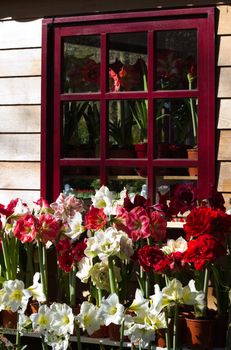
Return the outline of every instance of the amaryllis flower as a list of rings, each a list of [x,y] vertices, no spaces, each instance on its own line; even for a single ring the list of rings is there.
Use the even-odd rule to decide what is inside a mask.
[[[60,255],[58,257],[58,262],[60,269],[64,270],[66,272],[70,272],[72,270],[74,262],[74,259],[70,251],[65,251]]]
[[[151,237],[156,241],[164,241],[166,237],[167,223],[166,217],[165,219],[160,211],[153,211],[150,215],[150,229]]]
[[[1,204],[0,205],[0,213],[6,216],[7,217],[11,216],[14,212],[14,210],[19,200],[18,198],[16,199],[11,200],[9,204],[6,206],[5,206]]]
[[[99,86],[100,76],[100,63],[96,63],[93,59],[88,58],[87,60],[86,58],[85,64],[81,67],[81,71],[80,74],[82,74],[82,78],[85,82],[97,85],[98,86]]]
[[[207,233],[212,234],[222,240],[224,239],[224,233],[230,231],[231,225],[231,216],[218,209],[219,210],[213,210],[212,208],[205,206],[201,206],[203,207],[194,208],[186,218],[186,224],[184,224],[184,230],[186,233],[186,239],[188,240],[199,236]]]
[[[83,210],[83,202],[75,197],[76,196],[72,195],[65,196],[62,192],[53,204],[52,202],[49,206],[55,211],[55,215],[59,218],[65,220],[67,220],[73,217],[74,217],[75,213],[78,212],[82,212]]]
[[[21,218],[17,220],[16,225],[14,229],[14,233],[15,237],[19,239],[22,243],[33,242],[36,238],[36,237],[38,230],[38,222],[37,218],[32,215],[28,214],[26,215],[21,217]]]
[[[111,68],[109,68],[109,87],[110,91],[117,92],[119,91],[120,87],[120,83],[121,83],[119,78],[116,72]]]
[[[142,82],[142,78],[141,73],[138,68],[139,68],[137,64],[133,64],[135,65],[123,65],[119,73],[119,77],[121,86],[123,89],[127,91],[132,90],[136,87]]]
[[[67,238],[63,238],[65,239],[60,239],[57,244],[56,246],[56,250],[58,254],[62,254],[62,252],[67,251],[69,251],[71,246],[70,244],[70,240]]]
[[[197,190],[195,186],[191,183],[186,183],[188,184],[181,184],[176,186],[174,192],[173,197],[172,197],[169,205],[169,209],[172,215],[177,215],[178,213],[183,214],[187,211],[191,210],[197,206]]]
[[[146,210],[140,207],[136,207],[130,211],[128,217],[127,225],[129,232],[129,236],[133,239],[131,240],[136,241],[142,238],[146,238],[150,236],[150,220]]]
[[[184,261],[188,263],[193,263],[196,270],[202,270],[208,262],[214,262],[220,257],[226,255],[226,250],[223,244],[215,237],[209,234],[204,234],[199,236],[194,240],[190,240],[188,243],[188,248],[184,254]]]
[[[107,216],[105,215],[104,210],[103,208],[96,208],[93,206],[92,205],[87,213],[86,212],[85,219],[85,227],[88,229],[94,230],[98,230],[102,228],[106,225],[107,220]]]
[[[87,245],[85,241],[83,242],[77,242],[79,241],[75,242],[71,245],[71,253],[75,261],[79,262],[85,255],[84,252],[87,246]]]
[[[39,237],[43,243],[47,243],[49,241],[54,242],[57,238],[60,232],[62,225],[61,221],[55,217],[51,214],[43,214],[41,215],[40,215],[38,220],[39,230]]]
[[[128,191],[124,200],[124,208],[129,212],[136,207],[141,207],[145,209],[148,209],[149,205],[149,200],[142,196],[138,194],[135,195],[133,202],[131,200],[129,196]]]
[[[153,246],[145,245],[145,246],[139,249],[137,253],[137,256],[139,264],[140,264],[145,271],[149,272],[153,270],[158,270],[158,265],[161,261],[165,260],[165,256],[163,252],[159,249],[159,247],[155,245]]]
[[[119,301],[118,295],[115,293],[109,295],[106,299],[103,297],[101,302],[100,311],[100,316],[101,316],[103,320],[105,325],[107,326],[112,323],[119,325],[122,321],[124,317],[124,312],[125,308],[124,307]]]
[[[79,325],[79,327],[83,329],[84,331],[86,330],[89,335],[91,335],[96,331],[100,329],[100,327],[103,323],[101,319],[99,314],[99,310],[96,306],[91,303],[87,301],[84,301],[81,305],[80,312],[76,317],[78,321]]]

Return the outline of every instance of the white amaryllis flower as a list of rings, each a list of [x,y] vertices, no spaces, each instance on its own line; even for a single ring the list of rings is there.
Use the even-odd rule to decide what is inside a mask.
[[[50,329],[50,325],[52,320],[52,313],[50,309],[47,305],[43,305],[39,307],[38,313],[34,313],[30,315],[30,318],[32,322],[32,326],[34,331],[42,333]]]
[[[22,215],[31,213],[31,210],[27,204],[27,203],[24,202],[20,199],[18,199],[16,206],[14,208],[14,215]]]
[[[90,302],[84,301],[81,305],[80,312],[76,317],[79,323],[79,327],[87,331],[88,334],[91,335],[96,331],[100,329],[100,327],[103,323],[99,313],[99,309],[94,305]]]
[[[70,218],[70,220],[68,220],[69,230],[68,230],[65,232],[64,233],[65,235],[72,239],[76,239],[77,238],[83,233],[85,229],[83,225],[82,224],[82,215],[80,212],[76,212],[74,216],[75,217]]]
[[[193,295],[196,301],[196,304],[189,304],[192,305],[197,305],[198,308],[202,310],[206,306],[205,303],[205,293],[202,291],[198,291],[195,286],[195,282],[194,280],[190,280],[188,284],[189,287],[191,292],[191,295]],[[187,301],[188,298],[186,293],[184,293],[184,297],[185,303],[186,305]]]
[[[38,272],[36,272],[33,277],[33,285],[27,288],[31,293],[32,294],[32,298],[33,300],[37,300],[39,302],[44,302],[46,301],[46,297],[43,291],[43,287],[41,283],[39,283],[40,277],[40,273]]]
[[[142,291],[140,289],[136,289],[135,296],[135,298],[132,303],[129,307],[129,310],[133,311],[140,314],[146,314],[148,310],[149,306],[149,300],[144,298]]]
[[[169,254],[176,252],[180,252],[182,253],[187,250],[187,241],[182,237],[180,237],[176,239],[177,240],[171,239],[167,241],[167,245],[163,246],[161,249],[164,253],[168,255]]]
[[[78,273],[77,271],[76,276],[80,279],[82,283],[87,283],[89,278],[90,278],[91,272],[91,270],[93,266],[92,260],[87,257],[83,257],[78,264]]]
[[[117,324],[117,325],[121,324],[121,323],[124,318],[124,310],[125,310],[123,305],[119,303],[119,299],[117,294],[113,293],[106,298],[108,299],[103,298],[101,302],[100,309],[100,315],[101,315],[105,325],[107,326],[111,323]]]
[[[63,334],[65,335],[60,336],[51,332],[52,333],[48,332],[45,335],[44,339],[46,343],[50,346],[51,346],[52,350],[64,350],[68,349],[69,343],[69,335],[67,334]]]
[[[20,309],[25,312],[28,302],[29,299],[32,295],[30,291],[24,288],[24,282],[19,280],[15,279],[17,280],[11,280],[5,281],[3,285],[4,293],[2,300],[3,303],[6,307],[14,312],[18,311]]]
[[[111,256],[119,255],[120,251],[120,243],[121,235],[116,228],[110,227],[105,230],[106,231],[101,230],[97,231],[94,236],[95,237],[90,237],[87,242],[87,247],[84,252],[87,257],[92,258],[98,256],[100,260],[104,260]]]
[[[109,292],[110,292],[109,272],[108,264],[103,262],[98,262],[100,263],[95,263],[91,270],[90,271],[91,280],[92,282],[97,288],[105,290]],[[118,281],[116,282],[121,282],[120,268],[116,266],[113,266],[114,273],[115,279]]]
[[[93,207],[98,208],[98,209],[103,208],[106,215],[110,215],[113,207],[114,194],[106,186],[102,186],[98,191],[97,189],[95,195],[91,197]]]
[[[74,316],[71,307],[64,303],[53,303],[50,307],[50,309],[52,313],[52,318],[50,326],[51,326],[52,330],[55,334],[60,336],[69,333],[69,334],[73,333],[74,325]]]

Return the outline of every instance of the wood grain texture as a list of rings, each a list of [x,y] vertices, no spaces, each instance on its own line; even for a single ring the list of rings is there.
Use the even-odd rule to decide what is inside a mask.
[[[40,190],[40,163],[30,162],[0,162],[0,189],[27,189]]]
[[[231,162],[231,130],[221,130],[219,139],[218,156],[218,160],[230,160]]]
[[[231,129],[231,99],[221,99],[218,104],[218,129]]]
[[[218,191],[222,192],[226,192],[231,193],[231,162],[221,162],[219,171],[218,180]]]
[[[221,36],[220,35],[218,48],[219,48],[218,55],[218,60],[217,65],[220,66],[231,66],[231,57],[230,53],[231,43],[231,34],[229,37],[229,35],[227,36]]]
[[[25,133],[30,132],[41,132],[41,106],[39,105],[30,106],[25,105],[23,106],[0,106],[0,132],[2,133],[17,132],[21,132]]]
[[[0,160],[3,161],[40,161],[40,134],[0,134]]]
[[[222,5],[224,6],[219,6],[217,7],[218,13],[218,28],[217,33],[222,35],[223,34],[231,34],[231,6],[229,5]]]
[[[0,105],[23,104],[41,104],[41,77],[21,77],[19,78],[0,78]]]
[[[33,201],[37,201],[40,197],[40,191],[34,191],[16,190],[0,190],[0,203],[5,205],[9,203],[12,199],[20,198],[21,199],[30,205],[31,204],[33,204]]]
[[[41,47],[41,18],[36,20],[24,21],[20,22],[12,20],[13,21],[0,21],[0,49],[17,48]]]
[[[27,49],[5,50],[0,50],[0,77],[19,76],[28,76],[41,75],[41,51],[40,47],[35,49]]]
[[[218,70],[218,97],[222,98],[223,97],[227,98],[231,97],[231,67],[223,67]]]

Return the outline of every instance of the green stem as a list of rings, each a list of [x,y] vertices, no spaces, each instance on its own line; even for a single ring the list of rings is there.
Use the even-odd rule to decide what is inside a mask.
[[[118,296],[118,291],[117,284],[115,279],[113,259],[112,257],[108,257],[108,261],[109,275],[109,280],[111,293],[116,293]]]
[[[190,109],[191,111],[192,120],[193,134],[195,143],[197,143],[197,120],[195,110],[194,112],[193,99],[191,98],[189,98]],[[190,81],[189,83],[189,90],[193,89],[192,88],[192,85]]]
[[[217,272],[216,268],[212,263],[211,267],[213,272],[214,280],[214,284],[216,297],[216,301],[217,311],[219,315],[223,312],[221,312],[221,308],[220,291],[218,279],[218,275],[217,277],[218,271]]]
[[[102,290],[99,288],[97,288],[98,300],[98,306],[102,305],[101,304],[102,298]]]
[[[124,331],[124,321],[125,321],[123,318],[120,328],[120,345],[119,350],[123,350],[123,345]]]
[[[208,267],[205,268],[204,277],[204,283],[203,290],[205,297],[205,308],[207,308],[208,291],[209,275],[209,271]],[[206,309],[205,310],[206,312]]]
[[[34,273],[33,256],[34,246],[28,243],[26,245],[27,260],[26,267],[26,288],[33,284],[33,280]]]
[[[16,349],[18,349],[20,347],[21,343],[21,335],[19,329],[19,313],[17,313],[17,324],[16,339]]]
[[[177,304],[175,305],[174,316],[173,333],[173,350],[177,350],[178,348],[178,306]]]
[[[76,330],[77,344],[77,350],[82,350],[82,347],[80,334],[80,330],[79,325],[77,320],[76,325]]]
[[[167,350],[171,350],[171,345],[170,336],[170,332],[168,322],[168,313],[166,309],[165,311],[165,320],[167,327],[165,335],[166,339],[166,342]]]
[[[44,251],[42,243],[38,241],[38,250],[39,262],[41,277],[41,281],[43,289],[43,291],[46,297],[47,297],[47,275],[46,258],[44,262]]]
[[[5,270],[6,275],[6,279],[9,280],[11,279],[11,270],[10,266],[9,257],[7,246],[8,246],[7,237],[4,237],[2,240],[2,246],[3,256],[6,272]]]
[[[75,264],[74,265],[72,270],[69,274],[69,286],[70,302],[70,306],[73,307],[75,306],[76,302],[76,276],[77,268]]]
[[[150,276],[148,272],[146,272],[145,275],[145,298],[149,298],[150,292]]]

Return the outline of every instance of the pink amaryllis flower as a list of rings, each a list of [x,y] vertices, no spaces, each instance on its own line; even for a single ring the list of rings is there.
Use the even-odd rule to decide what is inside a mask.
[[[14,233],[15,237],[19,239],[22,243],[26,243],[33,242],[36,238],[38,230],[38,222],[37,218],[30,214],[27,214],[18,219],[16,225],[14,229]]]
[[[157,211],[153,211],[150,215],[150,229],[151,237],[156,241],[162,241],[166,239],[167,222],[166,218],[164,218],[161,212]]]
[[[140,207],[136,207],[130,211],[128,217],[127,225],[129,232],[128,234],[130,238],[134,241],[136,241],[142,238],[146,238],[150,236],[150,220],[146,210]]]
[[[83,210],[83,202],[75,197],[74,195],[70,195],[66,196],[62,193],[61,193],[54,203],[51,203],[50,206],[54,211],[56,216],[61,219],[66,220],[70,218],[73,218],[77,211],[78,212],[82,212]]]
[[[60,220],[56,218],[51,214],[43,214],[39,217],[38,221],[39,229],[39,237],[43,243],[47,243],[49,241],[53,242],[56,240],[60,233],[62,226],[61,220]]]

